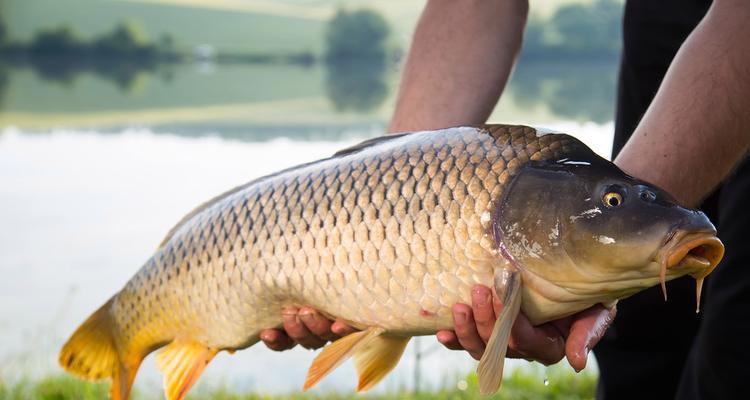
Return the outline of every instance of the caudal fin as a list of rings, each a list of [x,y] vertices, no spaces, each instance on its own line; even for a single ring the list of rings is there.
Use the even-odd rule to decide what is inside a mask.
[[[129,365],[122,360],[118,351],[113,333],[114,325],[110,312],[112,300],[110,299],[81,325],[63,347],[59,356],[59,363],[68,372],[82,379],[93,380],[112,378],[112,383],[110,396],[114,400],[123,400],[127,399],[141,359],[139,358]]]

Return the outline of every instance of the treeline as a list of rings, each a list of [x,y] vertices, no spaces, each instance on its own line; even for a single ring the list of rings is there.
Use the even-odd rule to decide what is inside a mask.
[[[554,14],[547,18],[531,18],[525,32],[523,58],[530,60],[538,59],[553,60],[612,58],[619,54],[622,5],[621,0],[597,0],[592,3],[567,4],[558,8]],[[84,39],[68,26],[62,26],[38,32],[29,42],[9,42],[6,28],[0,14],[0,47],[7,53],[29,53],[38,56],[62,56],[143,59],[165,58],[177,61],[189,61],[202,55],[178,51],[175,46],[175,40],[170,34],[163,34],[156,40],[150,40],[140,25],[133,22],[122,22],[109,31],[89,39]],[[346,60],[390,60],[398,58],[399,51],[393,40],[389,24],[380,13],[372,10],[339,10],[328,23],[325,36],[326,52],[322,55],[322,61],[337,63]],[[249,63],[313,63],[321,59],[310,52],[283,54],[221,53],[211,54],[211,59],[220,62]]]
[[[159,57],[166,58],[173,58],[178,56],[174,48],[174,40],[170,34],[163,34],[156,42],[151,41],[140,26],[133,22],[121,22],[110,31],[96,36],[88,40],[84,39],[70,27],[66,25],[40,31],[34,35],[30,42],[8,42],[5,28],[0,18],[0,42],[3,46],[5,52],[14,55],[28,55],[36,57],[76,58],[89,57],[124,58],[137,60],[152,59]]]

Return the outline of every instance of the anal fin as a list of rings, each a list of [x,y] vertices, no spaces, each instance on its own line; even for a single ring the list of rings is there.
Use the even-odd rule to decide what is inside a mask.
[[[209,348],[199,343],[185,340],[176,340],[160,350],[156,357],[156,362],[158,369],[164,374],[164,385],[165,395],[168,400],[182,400],[188,391],[198,379],[206,366],[216,354],[217,350]]]
[[[383,379],[397,364],[403,354],[404,350],[411,337],[377,336],[354,354],[354,359],[358,374],[359,380],[357,388],[357,392],[362,392],[370,389]]]
[[[372,327],[365,330],[348,335],[333,342],[326,346],[313,362],[308,371],[307,378],[304,385],[303,390],[307,390],[316,384],[333,370],[350,357],[384,332],[383,328]]]
[[[501,385],[506,353],[512,327],[520,309],[521,299],[521,276],[518,270],[507,268],[499,271],[495,277],[495,290],[502,302],[503,307],[496,321],[486,348],[477,368],[478,382],[481,395],[487,396],[495,393]]]

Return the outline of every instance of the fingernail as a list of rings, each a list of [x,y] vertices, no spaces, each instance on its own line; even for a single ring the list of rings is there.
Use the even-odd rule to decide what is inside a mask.
[[[296,313],[288,313],[282,315],[284,322],[289,323],[293,322],[299,324],[300,322],[300,318],[298,314]]]
[[[582,368],[575,368],[573,369],[577,372],[575,373],[580,373],[585,367],[587,363],[587,360],[590,350],[587,345],[585,348],[584,346],[583,357],[582,355],[584,365],[583,366]]]
[[[478,294],[476,302],[478,306],[482,306],[483,307],[488,305],[491,301],[491,295],[484,295]]]
[[[265,342],[271,342],[271,335],[268,333],[264,332],[260,334],[260,339]]]

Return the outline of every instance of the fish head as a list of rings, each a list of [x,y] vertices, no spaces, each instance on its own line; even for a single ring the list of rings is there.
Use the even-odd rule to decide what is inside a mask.
[[[682,206],[665,191],[651,184],[629,176],[612,163],[600,157],[582,144],[569,156],[558,160],[534,161],[527,163],[511,182],[495,213],[494,226],[496,241],[502,253],[523,272],[525,289],[530,302],[537,305],[529,310],[536,322],[574,313],[595,303],[610,303],[660,283],[666,296],[665,281],[689,274],[698,281],[698,297],[703,278],[715,268],[723,256],[724,247],[716,235],[716,229],[703,212]]]

